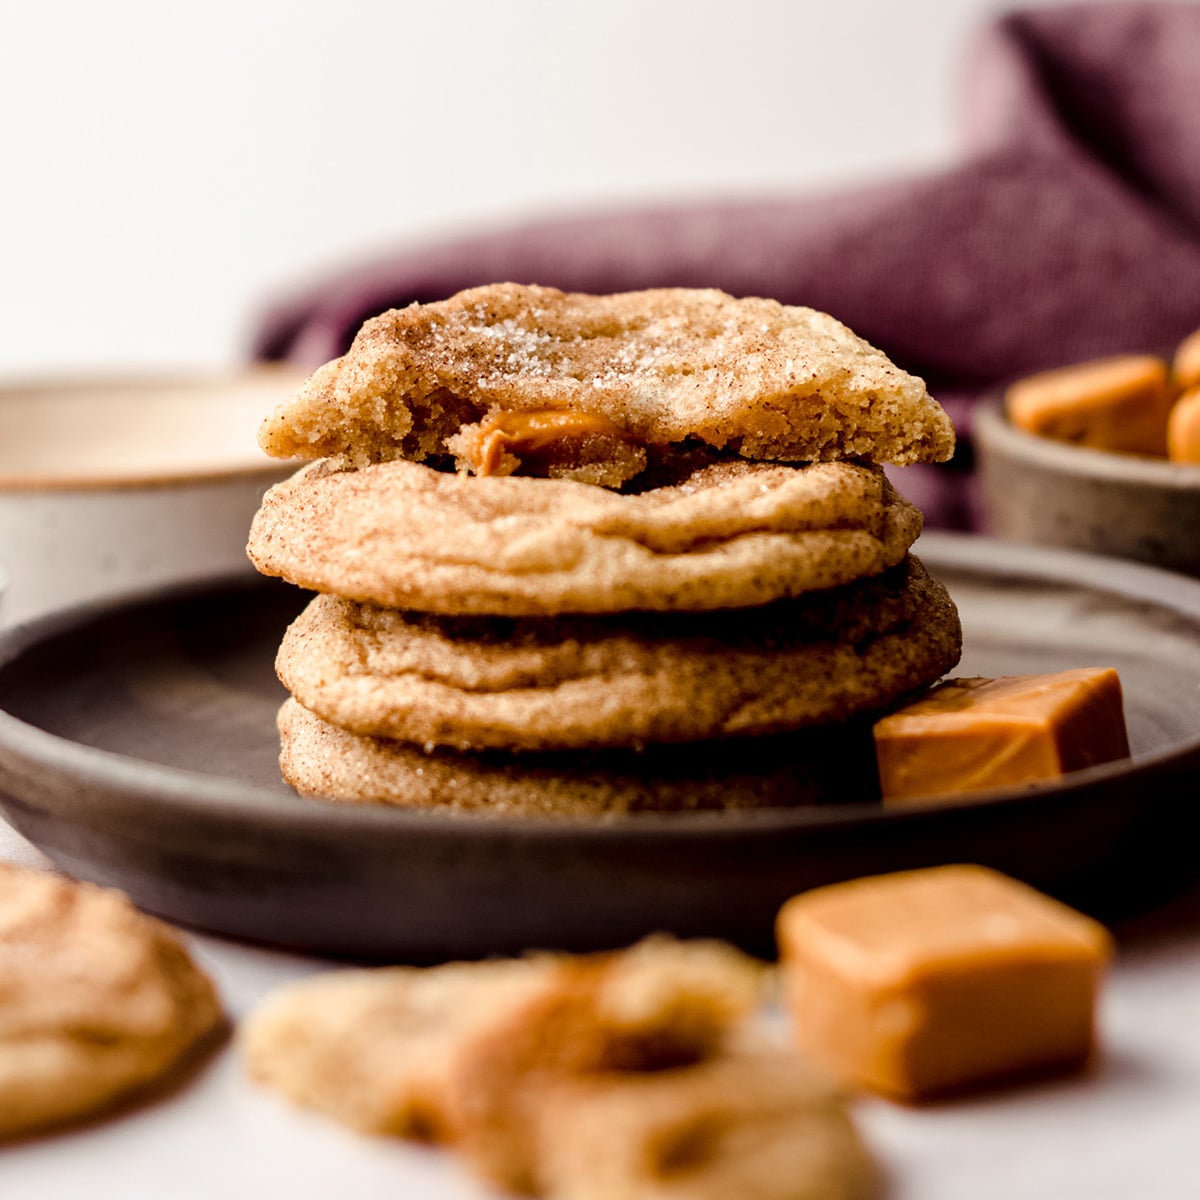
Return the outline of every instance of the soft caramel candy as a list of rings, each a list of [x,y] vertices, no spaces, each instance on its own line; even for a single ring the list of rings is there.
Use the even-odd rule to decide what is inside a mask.
[[[1200,384],[1200,330],[1197,330],[1181,342],[1177,348],[1173,359],[1172,373],[1175,384],[1181,389],[1190,389]]]
[[[1168,456],[1173,462],[1200,464],[1200,384],[1186,392],[1178,399],[1172,409],[1168,425]],[[1197,374],[1200,375],[1200,363],[1197,363]],[[1200,342],[1196,351],[1200,358]]]
[[[1004,1077],[1079,1065],[1091,1055],[1095,1042],[1095,1009],[1099,983],[1113,950],[1104,927],[1015,880],[980,866],[959,865],[871,877],[821,888],[789,900],[778,913],[777,928],[785,1000],[798,1048],[847,1082],[907,1101]]]
[[[1033,433],[1098,449],[1163,457],[1166,452],[1166,428],[1174,390],[1169,380],[1166,363],[1158,357],[1130,355],[1099,360],[1036,374],[1011,385],[1006,394],[1007,412],[1014,425]]]
[[[1119,676],[1112,668],[1085,668],[1043,675],[956,679],[938,685],[922,697],[877,722],[874,731],[882,797],[885,803],[1027,783],[1055,777],[1085,767],[1129,756]]]

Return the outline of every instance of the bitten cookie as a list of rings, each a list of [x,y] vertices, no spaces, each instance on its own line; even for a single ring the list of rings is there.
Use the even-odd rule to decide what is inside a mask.
[[[444,1142],[452,1136],[446,1109],[448,1082],[463,1051],[489,1023],[501,1022],[555,985],[561,965],[557,957],[543,956],[484,963],[453,963],[431,968],[396,967],[332,972],[289,985],[270,995],[246,1022],[240,1039],[250,1075],[300,1106],[316,1109],[361,1132]]]
[[[492,1025],[462,1059],[447,1094],[459,1151],[477,1174],[506,1188],[575,1200],[653,1196],[689,1198],[728,1197],[750,1200],[850,1200],[870,1194],[874,1175],[837,1090],[790,1052],[767,1042],[746,1020],[757,999],[747,961],[719,944],[650,939],[619,955],[574,960],[560,987]]]
[[[443,460],[486,475],[498,468],[618,485],[638,472],[641,447],[697,442],[756,459],[804,461],[854,458],[899,464],[949,459],[955,442],[951,423],[921,383],[829,315],[764,299],[732,297],[716,290],[662,289],[598,296],[503,283],[468,290],[444,301],[387,312],[365,323],[347,354],[319,369],[295,399],[269,415],[259,434],[263,450],[278,457],[337,458],[355,467],[396,458]],[[573,415],[566,428],[542,430],[536,421],[544,413]]]
[[[838,1091],[788,1050],[767,1042],[750,1022],[763,999],[764,967],[723,943],[654,936],[622,951],[584,956],[547,955],[433,967],[346,971],[292,983],[272,995],[248,1020],[241,1040],[251,1075],[301,1106],[317,1109],[361,1131],[438,1141],[455,1149],[475,1173],[510,1190],[574,1200],[730,1200],[862,1200],[874,1194],[875,1174]]]
[[[381,606],[447,614],[539,615],[713,609],[749,606],[851,582],[900,563],[921,531],[921,513],[897,494],[880,470],[847,463],[823,463],[804,468],[733,462],[702,468],[678,484],[625,495],[573,481],[506,477],[473,478],[398,461],[347,472],[317,463],[269,490],[253,522],[247,551],[260,572],[315,590]]]
[[[122,893],[0,863],[0,1139],[31,1134],[98,1113],[154,1084],[224,1023],[216,992],[169,927],[137,911]]]

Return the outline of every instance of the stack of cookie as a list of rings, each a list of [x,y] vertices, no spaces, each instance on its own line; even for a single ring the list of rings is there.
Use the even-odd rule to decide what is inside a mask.
[[[277,664],[291,697],[280,713],[283,776],[301,793],[339,800],[549,816],[777,805],[861,795],[871,784],[870,720],[938,678],[959,658],[958,615],[945,591],[909,552],[922,518],[885,479],[881,464],[945,460],[954,449],[951,423],[921,383],[824,313],[684,288],[593,297],[507,283],[384,314],[366,324],[346,356],[320,368],[297,397],[267,417],[259,441],[270,454],[319,460],[268,492],[251,531],[249,554],[259,569],[320,593],[286,633]]]

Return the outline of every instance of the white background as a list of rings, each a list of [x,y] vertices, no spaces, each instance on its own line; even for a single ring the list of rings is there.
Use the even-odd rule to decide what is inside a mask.
[[[587,210],[610,202],[826,187],[923,170],[953,158],[963,51],[995,5],[987,0],[606,0],[603,4],[548,0],[309,0],[172,4],[153,0],[41,3],[0,0],[0,375],[118,365],[223,365],[244,354],[250,323],[267,299],[328,269],[413,241],[529,215]]]

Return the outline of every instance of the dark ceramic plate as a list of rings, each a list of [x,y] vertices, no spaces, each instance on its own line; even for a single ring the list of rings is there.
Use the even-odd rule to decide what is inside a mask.
[[[0,644],[0,806],[13,825],[71,874],[125,888],[141,906],[182,923],[232,935],[334,954],[426,960],[546,946],[581,949],[624,943],[652,930],[723,936],[754,948],[769,948],[773,915],[784,898],[805,888],[860,874],[951,861],[985,862],[1094,909],[1141,898],[1191,866],[1200,778],[1200,583],[1131,564],[976,539],[927,534],[918,549],[929,567],[948,584],[963,614],[966,647],[961,674],[1021,673],[1090,665],[1115,665],[1123,678],[1134,759],[1081,772],[1054,786],[992,793],[892,812],[851,795],[841,804],[754,813],[631,817],[609,824],[471,818],[327,804],[298,798],[277,779],[274,714],[282,693],[271,672],[275,645],[303,599],[295,590],[270,582],[216,581],[210,586],[59,616],[6,633]]]

